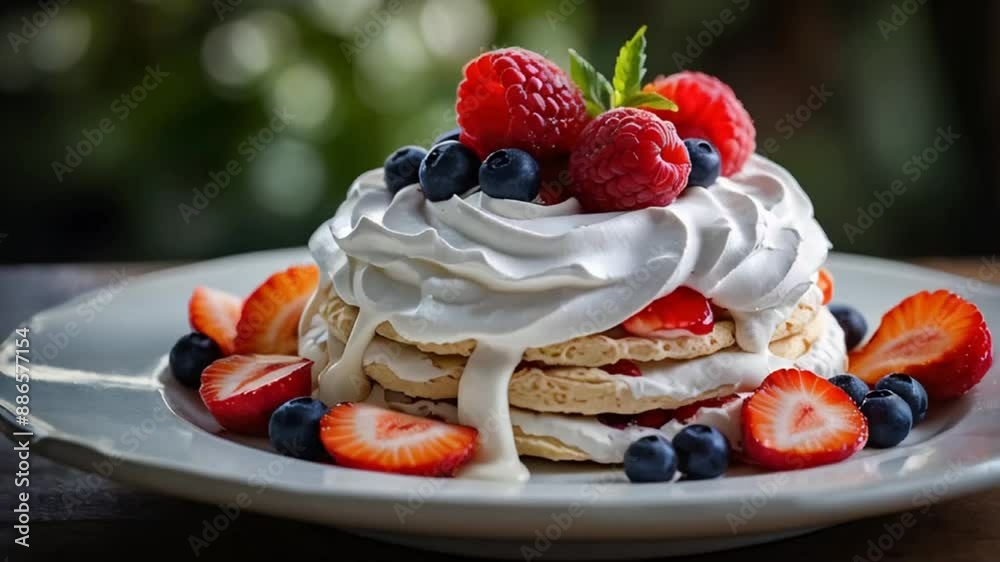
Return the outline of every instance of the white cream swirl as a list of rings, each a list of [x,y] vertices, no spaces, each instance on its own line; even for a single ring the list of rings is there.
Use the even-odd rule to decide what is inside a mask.
[[[381,169],[368,172],[356,180],[335,217],[315,233],[309,244],[320,265],[332,276],[337,291],[346,302],[366,310],[375,310],[407,338],[427,342],[445,342],[471,338],[506,347],[519,348],[551,344],[614,327],[645,306],[682,285],[692,287],[733,313],[738,325],[738,344],[747,351],[763,351],[775,326],[810,286],[810,278],[825,260],[830,243],[814,217],[811,202],[788,171],[760,156],[754,156],[739,175],[721,179],[710,188],[691,187],[671,205],[620,213],[582,214],[574,199],[549,207],[507,200],[495,200],[479,192],[436,203],[428,202],[415,185],[405,188],[394,197],[384,186]]]
[[[465,474],[485,478],[524,480],[529,474],[519,462],[513,440],[506,387],[526,348],[548,345],[613,328],[651,302],[683,285],[693,288],[731,312],[736,324],[736,341],[743,350],[765,357],[772,333],[810,286],[829,249],[829,241],[814,218],[810,200],[787,171],[763,157],[754,156],[737,177],[720,179],[712,188],[690,187],[672,205],[617,213],[583,214],[574,198],[553,206],[490,198],[479,191],[434,203],[428,201],[414,184],[393,195],[385,187],[381,169],[360,175],[333,218],[318,229],[309,242],[314,256],[342,299],[361,310],[341,358],[319,375],[319,396],[328,403],[366,398],[372,385],[362,372],[363,357],[379,323],[387,320],[406,339],[439,344],[472,338],[478,342],[459,385],[458,420],[480,429],[480,449]]]

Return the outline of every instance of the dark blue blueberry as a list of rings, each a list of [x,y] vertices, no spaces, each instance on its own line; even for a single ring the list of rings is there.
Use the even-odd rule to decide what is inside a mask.
[[[426,197],[431,201],[444,201],[457,194],[462,194],[476,185],[478,181],[478,173],[480,162],[475,153],[457,141],[447,141],[433,147],[423,160],[419,169],[419,180]]]
[[[859,378],[849,374],[840,374],[828,379],[831,383],[845,391],[859,408],[862,404],[870,389],[867,384]]]
[[[446,141],[460,141],[461,129],[457,127],[441,134],[434,140],[433,145],[436,145]]]
[[[307,460],[328,460],[328,455],[320,439],[320,420],[328,412],[328,408],[320,401],[310,397],[298,397],[290,400],[278,407],[270,417],[268,431],[271,444],[279,453],[292,457]]]
[[[856,309],[847,305],[833,304],[828,307],[845,333],[845,342],[848,350],[854,349],[864,338],[867,333],[868,329],[867,323],[863,315]]]
[[[721,157],[715,146],[708,140],[697,138],[684,139],[684,144],[687,149],[691,163],[691,170],[688,180],[687,186],[699,186],[708,187],[715,183],[719,176],[721,169]]]
[[[174,377],[185,386],[196,389],[200,387],[202,373],[206,367],[216,360],[224,357],[219,345],[206,335],[197,332],[193,332],[180,338],[171,349],[169,356],[169,364]]]
[[[538,195],[541,179],[539,166],[536,160],[527,152],[517,149],[500,149],[490,154],[479,169],[479,184],[482,191],[490,197],[504,199],[513,199],[523,201],[531,201]]]
[[[624,455],[624,471],[631,482],[666,482],[672,480],[676,472],[677,464],[677,457],[672,446],[663,435],[653,434],[638,439],[629,446]]]
[[[384,166],[385,183],[388,189],[395,194],[402,188],[419,182],[419,171],[421,162],[428,152],[420,146],[405,146],[396,150],[385,159]]]
[[[685,477],[692,480],[709,479],[720,476],[726,471],[729,461],[730,445],[727,438],[715,428],[700,424],[694,424],[686,427],[676,434],[672,442],[678,461],[678,468]]]
[[[874,390],[867,394],[860,409],[868,421],[869,431],[868,445],[875,448],[887,448],[894,447],[905,439],[912,427],[913,419],[909,405],[900,397],[890,390]]]
[[[875,386],[876,390],[889,390],[896,394],[908,404],[911,410],[914,426],[924,420],[927,414],[929,401],[927,392],[920,382],[908,375],[900,373],[894,373],[881,378]]]

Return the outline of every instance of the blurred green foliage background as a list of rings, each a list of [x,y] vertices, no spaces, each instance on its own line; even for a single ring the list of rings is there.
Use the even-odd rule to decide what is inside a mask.
[[[7,40],[0,50],[0,93],[7,132],[3,141],[3,223],[0,227],[0,262],[85,260],[181,260],[303,244],[315,227],[332,214],[352,179],[401,144],[427,144],[437,133],[454,126],[454,95],[464,62],[495,46],[520,45],[546,54],[566,68],[572,46],[609,73],[619,45],[642,23],[648,24],[650,77],[692,67],[716,75],[732,85],[756,121],[758,150],[790,169],[814,199],[817,215],[839,251],[895,256],[991,254],[1000,246],[1000,187],[996,175],[1000,45],[994,33],[1000,18],[997,2],[889,1],[702,0],[698,1],[532,0],[139,0],[131,1],[41,0],[3,5],[0,26]]]

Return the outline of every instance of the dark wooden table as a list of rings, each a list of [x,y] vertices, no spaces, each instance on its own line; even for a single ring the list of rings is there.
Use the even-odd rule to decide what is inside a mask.
[[[204,521],[218,515],[218,507],[184,501],[129,487],[35,457],[31,466],[32,520],[29,550],[13,545],[13,526],[15,456],[10,442],[0,436],[0,543],[9,560],[66,558],[95,560],[104,555],[129,555],[140,560],[155,554],[179,560],[195,559],[188,537],[201,534]],[[811,562],[834,561],[993,562],[1000,560],[1000,488],[989,492],[934,505],[926,514],[919,510],[854,522],[779,543],[690,558],[699,562],[807,559]],[[243,514],[197,557],[208,560],[273,560],[350,559],[415,561],[456,559],[363,539],[334,529],[253,514]],[[7,334],[22,320],[36,312],[110,281],[112,272],[124,266],[74,265],[0,267],[0,332]],[[981,260],[919,259],[925,265],[976,278]],[[125,264],[129,275],[161,268],[163,264]],[[916,522],[898,538],[891,536],[908,516]]]

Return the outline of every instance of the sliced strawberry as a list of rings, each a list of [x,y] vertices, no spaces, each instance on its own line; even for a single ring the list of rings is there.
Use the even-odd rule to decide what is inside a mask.
[[[189,322],[193,330],[206,335],[219,345],[225,355],[234,353],[234,339],[237,332],[236,328],[244,302],[238,297],[220,290],[204,287],[196,287],[189,301]]]
[[[686,422],[692,419],[699,410],[703,408],[718,408],[724,405],[739,399],[739,395],[734,394],[724,396],[711,398],[688,404],[679,408],[674,411],[674,418],[682,422]]]
[[[668,338],[676,337],[686,332],[697,335],[703,335],[712,332],[714,325],[714,314],[709,300],[696,291],[687,287],[680,287],[671,293],[655,301],[642,310],[626,320],[623,325],[626,331],[638,336]]]
[[[635,414],[625,414],[607,413],[599,414],[595,417],[601,424],[617,429],[624,429],[631,426],[638,426],[658,429],[673,419],[675,419],[674,410],[664,409],[654,409]]]
[[[874,386],[884,375],[895,372],[905,373],[919,380],[932,399],[948,399],[962,396],[982,379],[992,364],[992,338],[983,316],[976,306],[949,291],[940,290],[932,293],[924,291],[908,297],[884,315],[877,331],[864,347],[849,354],[850,372]]]
[[[642,372],[637,364],[629,360],[622,359],[613,364],[601,367],[601,369],[609,373],[625,376],[636,377],[642,376]]]
[[[247,298],[236,327],[235,346],[236,353],[283,354],[293,354],[297,352],[298,344],[298,327],[299,319],[308,300],[317,288],[319,280],[319,271],[316,265],[293,266],[293,267],[272,275]]]
[[[415,416],[362,403],[341,403],[330,410],[320,422],[320,436],[322,443],[338,465],[382,472],[429,476],[451,476],[463,465],[470,460],[478,444],[478,431],[473,428]]]
[[[636,424],[636,416],[631,414],[603,413],[596,416],[597,421],[604,425],[617,429],[624,429],[629,426]]]
[[[820,268],[817,284],[823,293],[823,305],[827,304],[832,300],[834,287],[833,275],[825,268]]]
[[[215,419],[228,430],[249,435],[266,435],[269,417],[280,405],[293,398],[311,395],[311,368],[314,361],[292,356],[268,355],[233,355],[213,362],[203,371],[200,393],[203,402]]]
[[[664,409],[655,409],[639,413],[635,417],[635,424],[644,427],[658,429],[676,417],[674,410]]]
[[[793,369],[783,369],[771,373],[751,396],[745,400],[742,409],[742,424],[744,453],[751,462],[773,470],[799,469],[838,462],[847,458],[865,446],[868,438],[868,426],[864,417],[847,393],[826,380],[808,371]]]

